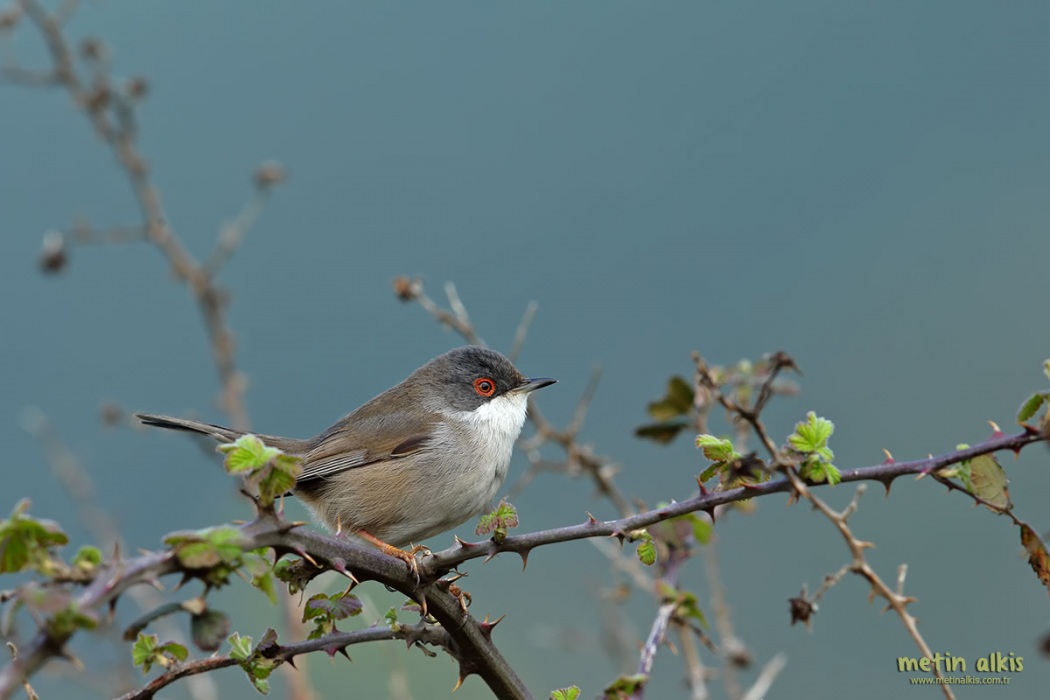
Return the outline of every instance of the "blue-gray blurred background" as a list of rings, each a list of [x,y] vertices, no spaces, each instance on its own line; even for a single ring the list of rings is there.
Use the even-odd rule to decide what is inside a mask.
[[[937,453],[988,437],[990,419],[1009,429],[1021,399],[1047,384],[1039,365],[1050,353],[1045,293],[1050,239],[1050,101],[1046,2],[795,2],[276,3],[88,3],[69,25],[71,38],[102,37],[117,76],[146,75],[151,86],[140,116],[141,141],[174,229],[202,257],[251,192],[251,173],[262,160],[278,159],[290,175],[221,277],[232,295],[230,310],[254,428],[297,436],[312,434],[460,340],[414,306],[400,305],[390,290],[396,275],[422,275],[435,297],[453,280],[486,342],[506,351],[527,302],[540,304],[519,364],[525,372],[559,378],[538,400],[549,418],[567,421],[595,363],[605,370],[583,434],[598,452],[616,459],[621,487],[650,503],[689,496],[702,463],[687,437],[664,449],[631,436],[671,373],[690,373],[690,350],[722,364],[785,348],[804,370],[800,396],[775,402],[768,418],[780,438],[810,409],[834,420],[837,462],[843,468]],[[4,85],[0,91],[3,334],[0,433],[5,448],[2,510],[29,496],[34,514],[62,521],[77,544],[92,540],[23,423],[29,406],[41,409],[92,475],[99,503],[122,525],[126,551],[156,547],[163,533],[248,517],[250,511],[227,477],[184,437],[102,426],[99,406],[221,418],[215,373],[197,309],[156,251],[146,245],[76,248],[64,273],[46,278],[36,266],[43,233],[84,217],[98,227],[138,223],[137,209],[123,175],[64,93]],[[1044,692],[1050,674],[1035,645],[1050,628],[1050,601],[1020,552],[1016,528],[930,481],[902,479],[888,500],[871,488],[853,522],[859,536],[878,543],[869,560],[891,581],[904,561],[922,630],[934,650],[972,660],[996,651],[1025,657],[1008,686],[957,689],[961,697],[1029,698]],[[896,617],[868,602],[866,585],[850,577],[825,597],[812,632],[790,624],[786,599],[846,563],[849,554],[827,521],[778,495],[718,524],[721,568],[739,633],[759,666],[781,651],[788,663],[767,698],[914,695],[895,658],[919,654]],[[516,556],[467,566],[475,615],[507,616],[495,638],[537,696],[575,682],[589,698],[638,660],[623,666],[604,652],[604,591],[619,580],[592,544],[580,542],[537,550],[523,574]],[[405,669],[412,698],[444,697],[455,682],[455,665],[393,644],[351,650],[355,662],[311,658],[310,670],[325,697],[384,697],[391,668]],[[615,515],[587,481],[543,475],[515,499],[526,530]],[[1045,530],[1050,454],[1039,446],[1003,459],[1019,514]],[[241,632],[257,637],[279,617],[262,597],[240,585],[218,600]],[[682,697],[682,662],[665,649],[657,659],[651,697]],[[627,635],[644,637],[656,609],[652,598],[635,591],[624,608]],[[26,65],[46,62],[38,35],[20,26],[11,45]],[[52,697],[92,697],[65,676],[34,681]],[[239,669],[215,674],[225,697],[254,695]],[[709,602],[701,560],[686,569],[682,583]],[[456,698],[488,697],[482,681],[471,677]],[[86,636],[73,649],[90,659],[106,655]],[[845,487],[822,494],[839,507],[854,494]],[[378,609],[400,601],[366,586]],[[526,468],[519,454],[510,479]]]

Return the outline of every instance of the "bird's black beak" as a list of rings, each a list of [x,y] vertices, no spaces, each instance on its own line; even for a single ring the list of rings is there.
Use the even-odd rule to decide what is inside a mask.
[[[527,378],[524,383],[511,391],[515,393],[529,393],[536,390],[550,385],[556,383],[557,380],[550,378],[544,378]]]

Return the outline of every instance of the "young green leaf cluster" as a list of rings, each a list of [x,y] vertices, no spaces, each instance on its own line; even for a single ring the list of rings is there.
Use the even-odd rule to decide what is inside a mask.
[[[178,662],[186,661],[189,654],[188,649],[183,645],[173,642],[161,644],[156,634],[149,634],[140,633],[132,647],[132,660],[134,665],[141,668],[144,673],[148,673],[154,664],[167,668]]]
[[[337,629],[335,625],[336,621],[361,614],[362,608],[362,603],[356,596],[348,592],[329,595],[320,592],[311,597],[304,606],[302,622],[313,622],[315,626],[309,635],[308,639],[316,639],[330,634]]]
[[[279,497],[291,491],[301,470],[300,458],[285,454],[279,449],[267,446],[257,437],[247,433],[233,442],[219,445],[216,449],[225,454],[224,467],[228,473],[243,475],[247,484],[256,490],[260,505],[269,507]]]
[[[481,515],[476,530],[477,535],[491,534],[494,541],[501,543],[506,539],[509,529],[517,527],[519,523],[516,508],[504,497],[491,512]]]
[[[230,658],[234,659],[246,673],[249,680],[257,691],[266,695],[270,690],[269,677],[280,662],[263,655],[263,650],[266,646],[276,642],[276,634],[273,629],[268,629],[256,647],[252,647],[252,636],[242,636],[235,631],[228,639],[231,648],[229,654]]]
[[[833,464],[834,454],[828,445],[828,441],[834,431],[834,424],[829,420],[817,416],[813,411],[807,413],[806,421],[797,423],[794,431],[787,439],[792,450],[802,458],[799,468],[799,473],[801,477],[813,483],[827,483],[833,486],[841,482],[841,474]]]

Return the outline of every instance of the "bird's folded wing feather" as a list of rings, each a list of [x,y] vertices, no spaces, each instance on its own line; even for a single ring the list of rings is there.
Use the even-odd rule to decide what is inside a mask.
[[[317,438],[303,457],[303,469],[298,479],[299,484],[323,478],[345,470],[392,459],[397,459],[427,449],[430,444],[435,421],[418,419],[399,413],[371,416],[360,412],[348,416]]]

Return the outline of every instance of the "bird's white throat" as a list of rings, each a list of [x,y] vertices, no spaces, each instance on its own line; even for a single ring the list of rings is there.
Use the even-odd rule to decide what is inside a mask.
[[[527,395],[523,393],[509,392],[481,405],[472,411],[446,411],[446,415],[463,425],[471,438],[471,450],[475,458],[472,467],[480,475],[487,474],[489,478],[477,481],[479,502],[478,509],[483,508],[493,497],[502,484],[508,472],[514,446],[525,421],[527,410]]]
[[[492,452],[499,455],[505,455],[508,460],[525,421],[527,410],[527,394],[512,392],[501,395],[471,411],[456,412],[456,418],[471,425],[479,439],[488,445]]]

